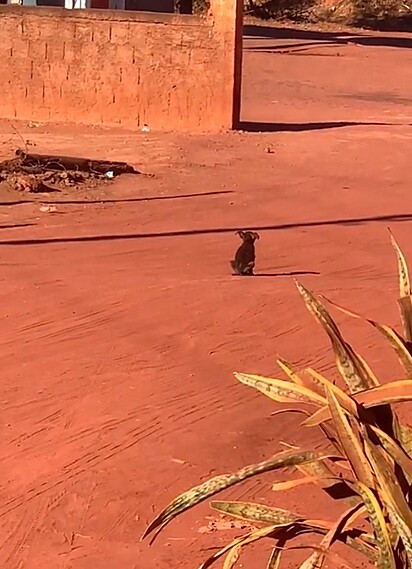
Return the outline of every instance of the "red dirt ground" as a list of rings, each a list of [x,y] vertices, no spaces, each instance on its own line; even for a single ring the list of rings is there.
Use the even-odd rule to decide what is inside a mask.
[[[316,446],[319,435],[298,431],[296,416],[270,417],[276,407],[266,398],[234,382],[232,370],[274,374],[276,352],[298,364],[306,363],[331,374],[331,358],[325,337],[306,312],[289,275],[295,275],[313,289],[388,324],[398,324],[396,264],[385,227],[389,225],[412,260],[410,185],[411,139],[412,35],[373,34],[347,43],[330,44],[330,37],[321,33],[314,37],[282,28],[282,38],[254,37],[245,40],[243,120],[264,122],[277,132],[223,134],[212,137],[145,134],[50,126],[31,129],[16,122],[20,135],[36,144],[36,151],[126,160],[154,176],[116,180],[110,194],[84,195],[57,205],[57,213],[41,213],[38,203],[2,204],[0,254],[3,315],[1,344],[1,452],[4,477],[0,502],[1,543],[0,564],[5,569],[39,568],[120,569],[195,567],[216,547],[239,533],[239,529],[204,535],[197,530],[208,523],[206,504],[173,522],[150,548],[138,539],[147,524],[175,495],[211,475],[235,469],[260,460],[281,449],[281,441]],[[226,498],[256,500],[289,508],[314,517],[334,517],[329,503],[321,500],[313,487],[276,496],[269,489],[274,476],[266,476],[225,493]],[[371,328],[339,316],[347,336],[384,379],[401,374],[394,359]],[[270,275],[246,279],[232,278],[228,262],[238,244],[234,230],[245,226],[259,229],[257,272]],[[20,143],[8,124],[1,124],[2,155]],[[308,551],[290,552],[285,567],[293,567]],[[331,556],[328,567],[348,567],[342,556]],[[246,557],[242,567],[252,569],[262,566]],[[350,567],[362,566],[353,558]]]

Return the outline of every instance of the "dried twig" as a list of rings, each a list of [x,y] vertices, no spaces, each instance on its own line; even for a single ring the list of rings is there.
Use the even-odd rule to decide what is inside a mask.
[[[28,152],[28,149],[26,141],[24,139],[21,134],[16,127],[12,124],[11,125],[11,126],[14,131],[21,140],[22,141],[25,148],[26,152]]]

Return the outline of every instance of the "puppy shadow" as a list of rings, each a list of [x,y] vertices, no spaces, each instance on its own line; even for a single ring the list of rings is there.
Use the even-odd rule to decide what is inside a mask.
[[[289,271],[291,272],[275,273],[256,273],[252,276],[259,277],[290,277],[294,276],[311,275],[320,275],[320,272],[314,271]]]

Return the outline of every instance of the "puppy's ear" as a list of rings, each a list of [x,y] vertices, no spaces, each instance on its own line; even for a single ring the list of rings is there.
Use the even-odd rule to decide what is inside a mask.
[[[244,240],[245,236],[245,235],[244,231],[240,230],[236,231],[236,234],[239,235],[242,240]]]
[[[254,232],[253,235],[256,240],[259,240],[260,238],[259,234],[256,232]]]

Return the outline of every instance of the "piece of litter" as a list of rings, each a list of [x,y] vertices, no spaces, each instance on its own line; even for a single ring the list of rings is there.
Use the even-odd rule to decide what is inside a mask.
[[[150,127],[146,124],[145,123],[141,129],[141,132],[149,133],[150,131]]]
[[[29,128],[36,128],[40,126],[39,123],[32,121],[31,120],[28,124]]]
[[[114,173],[113,171],[109,171],[107,172],[106,172],[105,176],[110,179],[114,178]]]
[[[178,464],[187,464],[186,461],[185,461],[181,459],[175,458],[171,458],[171,461]]]
[[[53,205],[41,205],[38,209],[42,212],[52,213],[57,212],[57,207]]]

